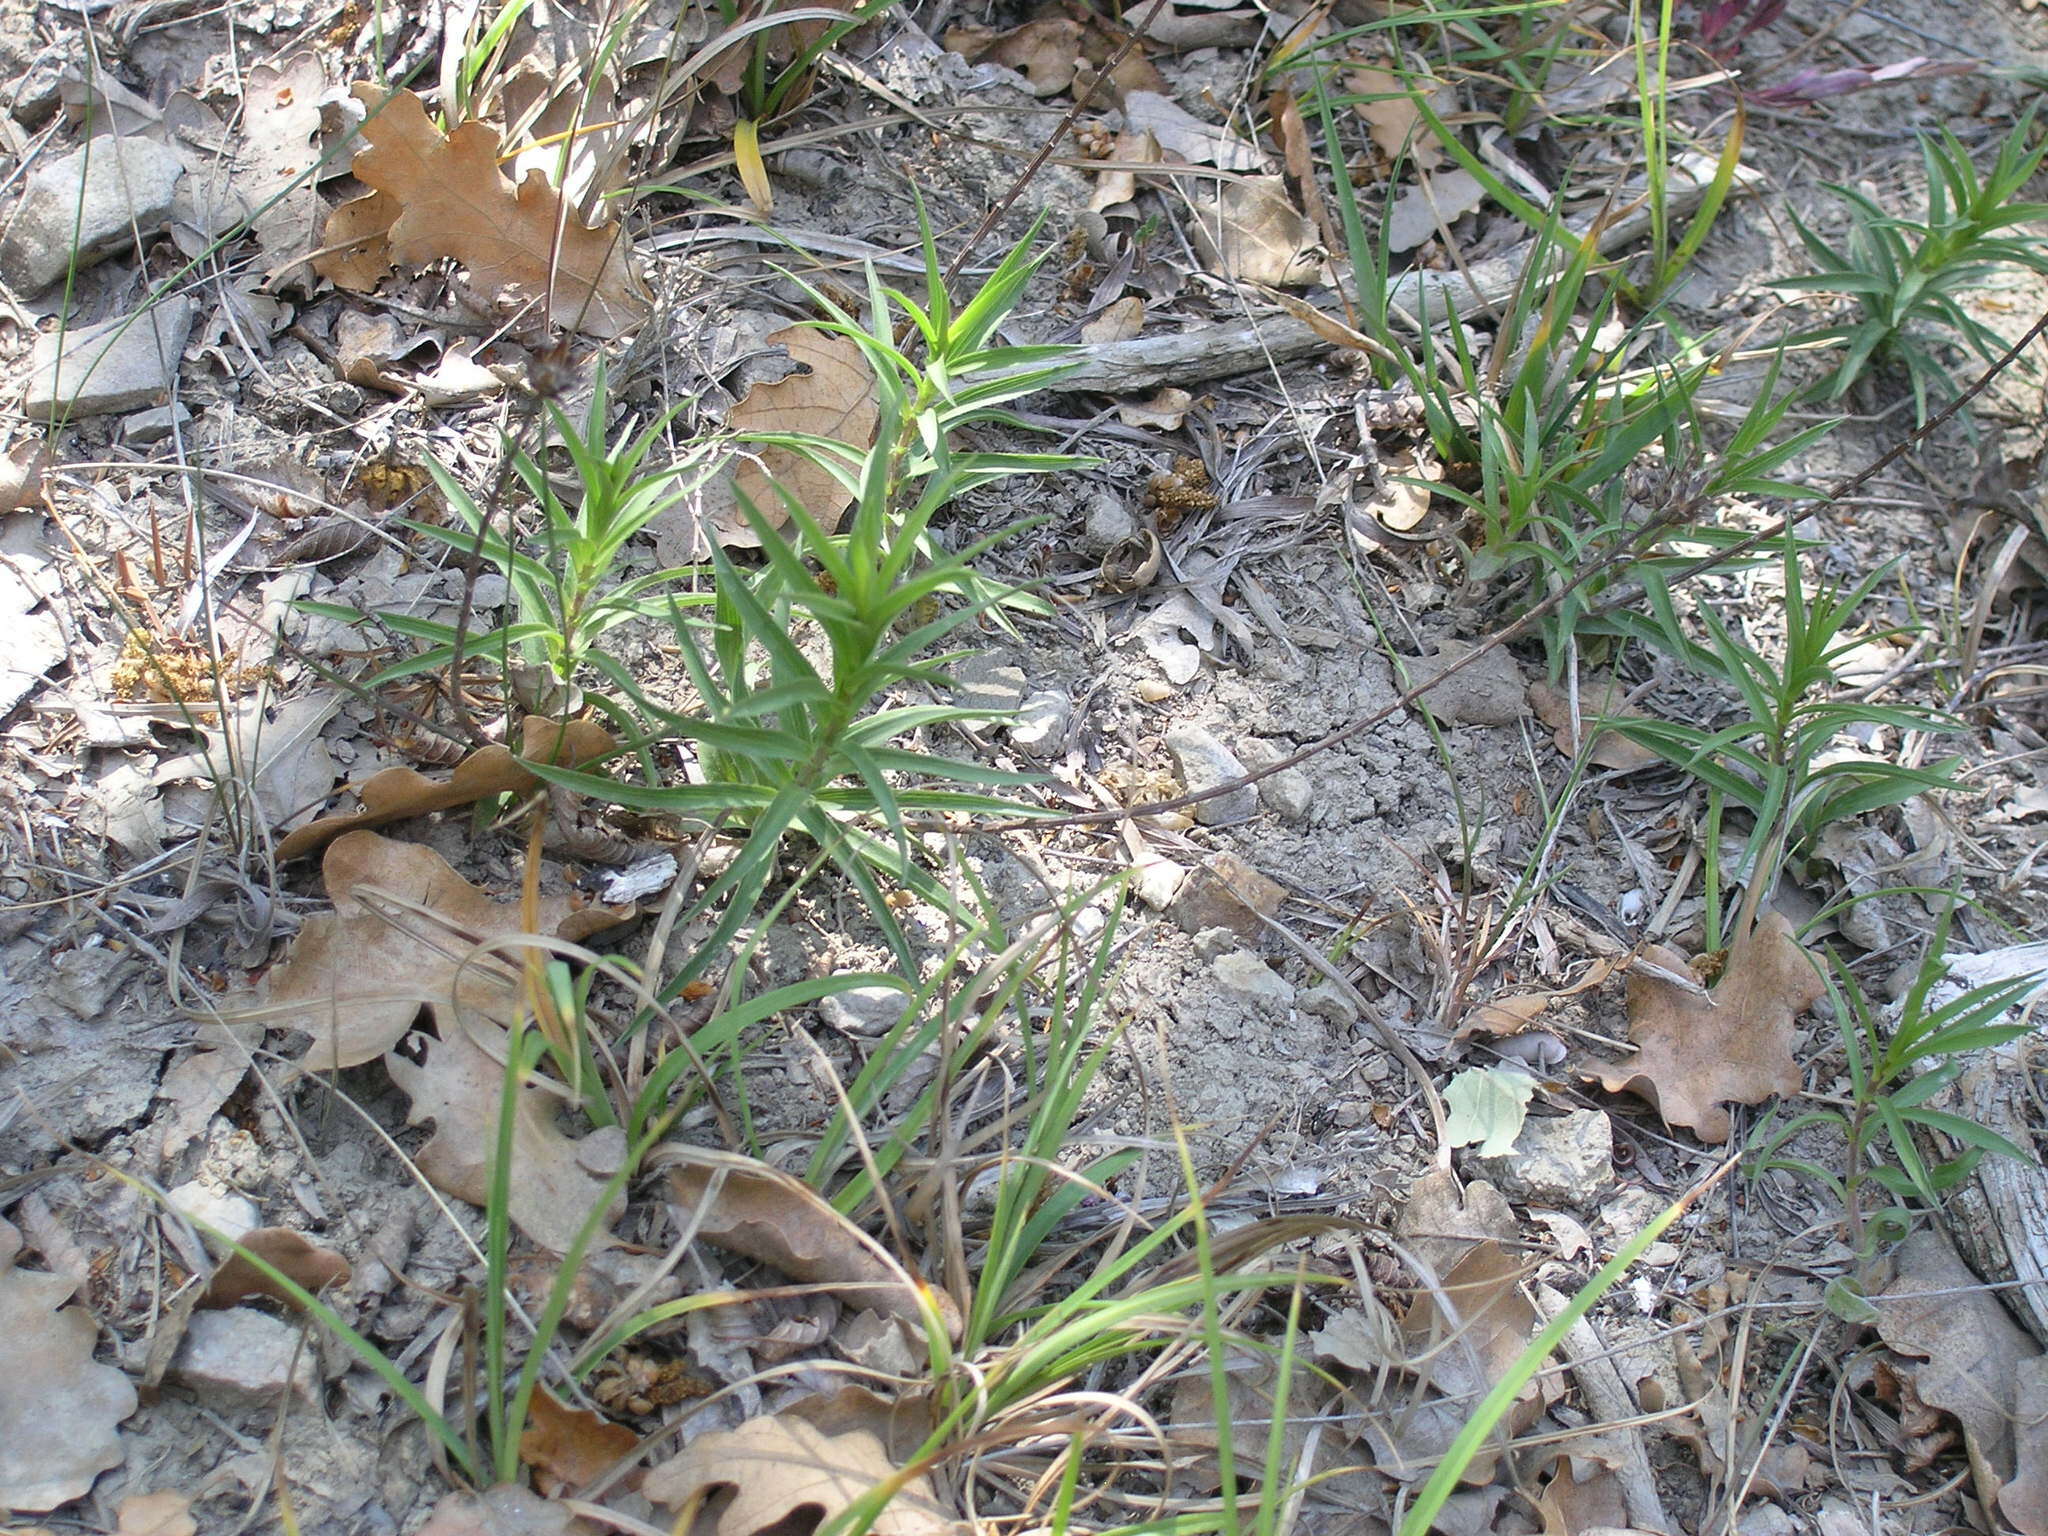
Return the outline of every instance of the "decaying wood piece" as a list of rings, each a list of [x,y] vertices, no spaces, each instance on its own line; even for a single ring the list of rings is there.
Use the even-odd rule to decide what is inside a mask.
[[[1986,1154],[1970,1180],[1955,1190],[1947,1218],[1957,1250],[1979,1276],[1990,1282],[2018,1281],[2003,1294],[2016,1319],[2048,1346],[2048,1170],[2040,1159],[2048,1144],[2048,1017],[2037,1017],[2033,1031],[2006,1044],[1969,1054],[1958,1078],[1931,1101],[1929,1106],[1969,1119],[1998,1133],[2031,1154],[2026,1161]],[[2034,943],[1959,958],[1950,967],[1947,979],[1930,992],[1926,1006],[1937,1009],[1966,989],[2037,973],[2048,977],[2048,943]],[[2039,1010],[2048,982],[2044,981],[2009,1011],[2014,1019]]]
[[[1138,338],[1082,350],[1083,364],[1052,387],[1064,392],[1135,393],[1167,385],[1190,385],[1332,350],[1334,344],[1298,318],[1280,314],[1248,325],[1212,324],[1169,335]],[[1426,313],[1431,323],[1493,307],[1507,299],[1522,281],[1532,253],[1533,240],[1506,254],[1473,264],[1464,271],[1411,271],[1392,282],[1391,304],[1413,318]],[[1711,180],[1715,164],[1705,156],[1686,156],[1675,163],[1665,199],[1669,216],[1684,216],[1699,207]],[[1603,254],[1636,242],[1650,227],[1650,209],[1639,188],[1633,188],[1635,199],[1598,229],[1597,244]],[[1566,220],[1568,233],[1581,238],[1594,229],[1597,212]],[[1740,167],[1730,192],[1747,193],[1761,180],[1759,174]],[[1570,256],[1568,243],[1556,253],[1560,265]]]
[[[1633,1422],[1642,1412],[1616,1364],[1615,1355],[1584,1317],[1568,1329],[1560,1343],[1560,1351],[1569,1362],[1602,1435],[1617,1455],[1616,1476],[1634,1529],[1651,1533],[1675,1530],[1664,1510],[1640,1429]],[[1567,1308],[1570,1300],[1551,1286],[1539,1284],[1533,1288],[1534,1304],[1547,1323]]]

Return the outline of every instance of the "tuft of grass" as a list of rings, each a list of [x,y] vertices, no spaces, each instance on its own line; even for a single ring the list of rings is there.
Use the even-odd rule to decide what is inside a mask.
[[[1709,792],[1704,845],[1709,891],[1707,921],[1709,948],[1739,942],[1751,929],[1785,862],[1829,823],[1896,805],[1924,791],[1952,788],[1955,761],[1919,769],[1840,746],[1873,726],[1908,732],[1950,733],[1961,723],[1934,710],[1833,696],[1834,664],[1870,639],[1900,633],[1895,627],[1854,634],[1849,628],[1890,570],[1884,566],[1849,589],[1807,589],[1797,537],[1789,528],[1780,541],[1785,631],[1782,651],[1774,656],[1736,636],[1712,610],[1701,611],[1705,643],[1692,638],[1668,587],[1653,578],[1646,587],[1647,614],[1618,612],[1609,618],[1618,630],[1665,652],[1686,668],[1735,690],[1742,706],[1735,720],[1716,728],[1631,716],[1607,717],[1601,723],[1699,778]],[[1747,810],[1752,824],[1745,851],[1742,904],[1724,931],[1718,835],[1729,806]]]
[[[2031,1024],[1994,1022],[2039,985],[2034,974],[1979,985],[1935,1006],[1930,998],[1945,974],[1952,908],[1944,912],[1893,1022],[1888,1025],[1845,963],[1832,955],[1826,979],[1849,1082],[1849,1101],[1783,1118],[1774,1113],[1759,1124],[1748,1142],[1753,1177],[1777,1168],[1800,1174],[1827,1188],[1842,1203],[1850,1246],[1865,1259],[1909,1234],[1916,1204],[1936,1211],[1986,1154],[2029,1160],[2029,1155],[1989,1127],[1927,1105],[1962,1072],[1962,1055],[2008,1043],[2029,1033]],[[1839,1172],[1785,1151],[1792,1138],[1814,1127],[1830,1127],[1842,1136],[1845,1154]],[[1839,1280],[1829,1285],[1829,1305],[1856,1321],[1868,1321],[1868,1306],[1858,1306],[1859,1294]],[[1930,1131],[1952,1140],[1962,1151],[1945,1161],[1924,1157],[1915,1137]],[[1887,1148],[1892,1161],[1878,1157]]]
[[[1889,215],[1865,192],[1832,183],[1828,188],[1846,203],[1850,222],[1845,238],[1833,243],[1792,214],[1816,271],[1775,281],[1780,288],[1847,295],[1860,312],[1852,322],[1814,332],[1806,339],[1840,343],[1843,354],[1815,390],[1824,399],[1838,399],[1874,369],[1897,366],[1907,374],[1920,424],[1928,421],[1932,401],[1953,395],[1955,384],[1941,353],[1947,344],[1958,340],[1988,364],[1997,361],[2006,343],[1962,305],[1961,296],[2015,269],[2048,274],[2048,246],[2014,227],[2048,217],[2048,203],[2020,201],[2020,195],[2048,152],[2048,136],[2034,144],[2035,109],[2030,106],[2002,141],[1990,170],[1980,175],[1966,146],[1947,127],[1920,140],[1929,193],[1927,214],[1918,219]]]
[[[442,463],[429,457],[425,465],[458,523],[452,526],[406,518],[400,525],[466,560],[479,560],[503,574],[517,603],[516,619],[481,633],[388,610],[370,614],[347,606],[305,602],[302,609],[353,624],[371,620],[423,647],[362,680],[372,690],[413,675],[452,667],[462,655],[494,662],[508,678],[521,666],[544,674],[557,705],[574,696],[610,632],[634,619],[664,619],[681,607],[710,603],[707,593],[686,590],[703,574],[698,567],[669,568],[623,580],[616,574],[630,541],[659,516],[683,503],[709,473],[710,444],[694,444],[671,463],[651,468],[647,462],[682,407],[671,407],[631,439],[610,445],[603,439],[611,402],[604,370],[600,366],[583,423],[573,422],[557,402],[547,402],[548,417],[574,471],[578,489],[572,505],[557,490],[543,460],[506,433],[501,442],[513,477],[526,488],[540,517],[531,536],[502,527]]]

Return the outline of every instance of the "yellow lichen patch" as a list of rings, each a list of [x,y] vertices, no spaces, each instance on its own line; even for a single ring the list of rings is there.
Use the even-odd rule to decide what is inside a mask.
[[[218,664],[201,640],[164,638],[136,630],[129,633],[113,669],[111,684],[115,695],[128,700],[187,704],[212,702],[222,694],[234,694],[253,686],[264,674],[265,669],[239,666],[233,649],[222,653]]]

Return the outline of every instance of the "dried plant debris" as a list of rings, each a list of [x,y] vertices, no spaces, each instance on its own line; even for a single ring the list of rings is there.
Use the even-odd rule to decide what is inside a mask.
[[[678,1456],[649,1473],[641,1489],[648,1499],[676,1510],[695,1509],[695,1522],[683,1528],[689,1536],[766,1536],[770,1533],[818,1529],[900,1472],[880,1438],[861,1428],[832,1434],[793,1414],[752,1418],[733,1431],[716,1431],[697,1437]],[[866,1528],[877,1536],[948,1536],[959,1528],[956,1517],[943,1508],[929,1479],[921,1474],[909,1479]]]
[[[652,304],[617,221],[595,229],[584,225],[537,169],[515,186],[499,169],[501,146],[498,131],[472,119],[445,135],[435,128],[417,96],[362,82],[353,91],[369,112],[360,130],[369,146],[354,158],[354,174],[373,192],[333,211],[325,234],[327,250],[315,268],[343,289],[370,292],[394,264],[418,265],[449,258],[461,264],[487,299],[506,288],[545,299],[550,320],[597,338],[617,337],[645,320]]]
[[[703,1207],[699,1231],[706,1241],[776,1267],[791,1278],[839,1289],[848,1304],[921,1325],[927,1305],[937,1310],[949,1333],[957,1336],[961,1319],[946,1293],[916,1285],[882,1247],[799,1180],[755,1159],[704,1149],[673,1147],[656,1152],[655,1164],[668,1163],[674,1200],[691,1211]]]
[[[500,794],[529,795],[540,789],[542,782],[524,766],[522,759],[580,767],[608,755],[616,744],[603,728],[590,721],[557,722],[530,715],[524,723],[521,754],[498,744],[479,748],[459,763],[447,779],[436,779],[404,766],[381,770],[360,788],[358,811],[321,818],[279,841],[278,858],[291,859],[317,852],[344,833],[428,814]]]
[[[11,1511],[48,1511],[86,1493],[99,1473],[122,1462],[125,1452],[117,1426],[139,1405],[136,1391],[123,1371],[93,1361],[99,1326],[84,1306],[67,1306],[78,1284],[70,1277],[19,1269],[22,1235],[13,1225],[0,1220],[0,1381],[7,1385],[0,1392],[0,1505]]]
[[[446,1025],[440,1038],[416,1037],[418,1061],[399,1050],[386,1055],[386,1070],[412,1101],[409,1123],[434,1122],[434,1135],[416,1157],[418,1168],[438,1189],[479,1206],[488,1204],[509,1044],[507,1031],[478,1022],[467,1027]],[[508,1210],[513,1224],[532,1241],[558,1254],[566,1251],[601,1200],[623,1154],[623,1138],[615,1129],[572,1140],[560,1127],[561,1096],[531,1080],[519,1090],[513,1134],[514,1175],[510,1181]],[[611,1247],[617,1240],[601,1228],[592,1240],[592,1248]],[[623,1207],[622,1196],[607,1217],[614,1220]]]
[[[751,434],[801,434],[841,443],[857,455],[871,446],[878,417],[875,383],[861,348],[847,337],[811,326],[794,326],[775,332],[767,341],[784,348],[799,369],[773,382],[756,382],[728,414],[726,426],[743,441]],[[791,515],[785,497],[794,499],[824,531],[833,532],[853,495],[834,474],[797,450],[771,444],[745,448],[728,482],[715,482],[707,494],[707,502],[723,494],[731,505],[706,508],[712,536],[728,548],[758,548],[761,535],[739,510],[742,497],[770,527],[781,527]]]
[[[1630,1038],[1639,1051],[1625,1063],[1596,1065],[1588,1074],[1611,1092],[1633,1092],[1650,1101],[1669,1125],[1688,1127],[1706,1143],[1726,1143],[1733,1129],[1725,1103],[1757,1104],[1774,1095],[1798,1094],[1804,1079],[1794,1053],[1797,1017],[1824,996],[1825,986],[1813,958],[1795,941],[1789,920],[1774,911],[1763,916],[1747,939],[1732,948],[1719,983],[1710,992],[1694,980],[1685,958],[1660,946],[1648,946],[1629,971],[1627,993]]]
[[[465,880],[438,854],[422,846],[400,843],[368,831],[351,831],[332,842],[323,861],[323,877],[334,911],[308,918],[288,957],[267,979],[268,1023],[312,1036],[303,1062],[311,1070],[335,1070],[374,1060],[404,1037],[423,1007],[433,1009],[444,1030],[464,1019],[505,1020],[519,1007],[519,980],[505,961],[486,952],[493,943],[525,932],[518,903],[498,903]],[[579,905],[564,895],[542,896],[536,931],[574,941],[625,921],[633,910]]]

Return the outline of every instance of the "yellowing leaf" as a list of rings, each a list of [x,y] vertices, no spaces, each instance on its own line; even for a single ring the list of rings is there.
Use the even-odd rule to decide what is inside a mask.
[[[1466,1069],[1452,1078],[1442,1093],[1447,1116],[1446,1138],[1454,1147],[1478,1142],[1478,1156],[1504,1156],[1512,1150],[1526,1117],[1526,1106],[1535,1088],[1534,1078],[1515,1068],[1489,1066]]]
[[[677,1509],[703,1499],[687,1536],[758,1536],[771,1531],[815,1530],[832,1521],[853,1502],[898,1473],[879,1437],[861,1429],[831,1435],[795,1416],[762,1416],[747,1421],[734,1430],[701,1434],[676,1457],[650,1473],[640,1490],[651,1501]],[[956,1521],[944,1511],[928,1478],[913,1477],[867,1528],[874,1536],[936,1536],[956,1530]]]
[[[366,291],[395,263],[421,265],[448,258],[461,263],[486,291],[511,286],[544,295],[553,321],[603,339],[619,335],[646,318],[652,304],[616,220],[597,229],[586,227],[536,169],[515,186],[499,169],[500,139],[497,131],[472,119],[443,136],[433,125],[416,95],[405,89],[389,95],[373,83],[358,82],[352,90],[370,112],[360,131],[370,147],[357,153],[352,169],[373,195],[336,209],[325,235],[330,252],[315,260],[315,269],[343,287]]]
[[[773,211],[773,190],[760,148],[758,124],[750,119],[741,119],[733,125],[733,142],[735,165],[748,196],[758,211],[765,215]]]

